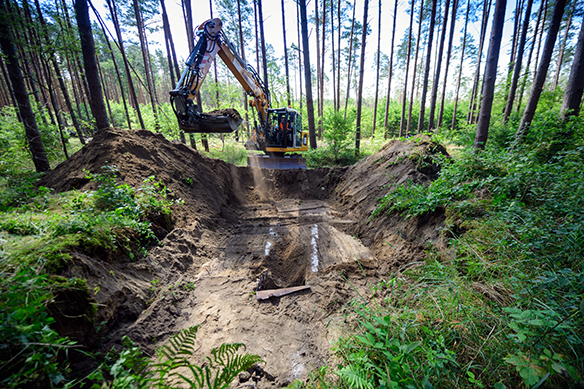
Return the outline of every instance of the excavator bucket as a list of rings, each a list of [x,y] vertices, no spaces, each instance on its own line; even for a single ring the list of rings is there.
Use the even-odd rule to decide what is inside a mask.
[[[247,162],[248,167],[257,167],[269,169],[306,169],[306,159],[296,155],[288,156],[273,156],[250,153],[248,156]]]
[[[241,117],[237,117],[234,115],[226,114],[220,114],[216,115],[212,114],[200,113],[198,115],[191,117],[188,123],[181,123],[179,120],[179,128],[186,133],[229,133],[235,131],[241,123],[243,121]]]

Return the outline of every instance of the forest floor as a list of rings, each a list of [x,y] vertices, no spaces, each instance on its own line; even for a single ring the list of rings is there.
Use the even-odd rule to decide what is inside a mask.
[[[183,144],[169,142],[162,136],[150,132],[110,129],[99,133],[90,143],[43,178],[39,184],[61,192],[73,189],[86,190],[95,189],[95,184],[86,178],[86,172],[97,173],[103,165],[117,165],[120,180],[136,187],[151,175],[172,191],[172,196],[183,199],[185,204],[173,206],[173,226],[161,223],[152,226],[160,241],[142,259],[133,261],[123,254],[77,252],[63,276],[85,278],[100,307],[93,325],[70,325],[61,331],[93,349],[108,350],[126,334],[152,356],[157,346],[182,329],[201,323],[196,342],[198,362],[223,342],[243,342],[248,352],[264,357],[263,372],[255,375],[253,384],[241,382],[241,386],[282,387],[297,379],[306,379],[310,371],[331,360],[331,347],[342,329],[344,306],[356,297],[387,293],[370,287],[391,273],[397,273],[422,261],[428,246],[439,241],[439,228],[444,219],[443,213],[405,219],[397,215],[382,215],[370,221],[370,216],[378,201],[390,188],[408,181],[423,183],[435,178],[436,170],[433,165],[424,162],[430,148],[429,142],[407,143],[393,140],[377,153],[348,168],[325,168],[310,170],[270,170],[235,166],[203,155]],[[274,289],[307,284],[311,289],[258,302],[254,293],[258,289]]]

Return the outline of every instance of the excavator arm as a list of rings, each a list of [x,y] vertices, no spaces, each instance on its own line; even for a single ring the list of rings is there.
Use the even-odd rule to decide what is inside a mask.
[[[186,61],[186,67],[175,89],[170,91],[171,101],[179,122],[179,127],[186,132],[233,132],[239,125],[242,119],[227,115],[210,115],[201,113],[199,108],[195,103],[195,99],[210,69],[211,65],[218,55],[240,83],[248,95],[252,98],[251,103],[257,110],[260,121],[260,128],[265,128],[268,118],[268,110],[270,106],[269,92],[253,68],[245,63],[237,53],[233,45],[222,32],[222,21],[216,17],[203,23],[196,29],[197,41],[195,47]]]
[[[249,150],[262,150],[266,155],[261,157],[252,152],[248,158],[248,165],[253,166],[284,169],[299,168],[306,168],[305,160],[296,154],[292,156],[286,154],[307,151],[308,133],[302,131],[302,116],[295,110],[289,107],[275,109],[271,108],[270,96],[269,92],[255,70],[240,57],[235,48],[222,31],[222,21],[216,18],[205,21],[196,30],[197,39],[194,50],[190,54],[186,62],[186,67],[175,89],[170,91],[170,98],[181,130],[190,133],[228,133],[236,130],[243,120],[235,110],[221,110],[204,114],[195,103],[197,96],[214,60],[219,56],[242,86],[247,94],[251,97],[250,104],[258,111],[259,125],[254,122],[254,130],[245,146]]]

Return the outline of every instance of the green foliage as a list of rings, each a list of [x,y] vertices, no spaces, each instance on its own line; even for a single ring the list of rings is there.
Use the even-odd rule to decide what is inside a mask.
[[[104,166],[101,173],[87,175],[98,184],[98,189],[94,192],[75,193],[74,192],[51,196],[46,188],[32,189],[25,186],[19,190],[35,197],[29,197],[27,203],[17,208],[9,208],[6,212],[0,213],[0,230],[9,233],[8,238],[14,240],[7,258],[13,263],[34,263],[40,258],[46,260],[51,270],[63,267],[69,257],[68,253],[76,246],[91,252],[98,247],[114,250],[121,249],[131,260],[144,253],[147,244],[155,238],[149,219],[165,220],[169,224],[172,205],[182,203],[181,199],[171,199],[169,191],[152,177],[145,180],[141,187],[134,188],[125,183],[116,183],[117,168],[113,166]],[[12,235],[19,235],[22,239],[13,239]]]
[[[479,344],[481,352],[472,357],[478,364],[492,364],[499,371],[487,379],[493,385],[515,387],[521,382],[530,387],[539,387],[545,383],[551,387],[576,387],[582,384],[584,343],[583,285],[584,232],[584,178],[582,171],[584,160],[584,143],[578,129],[581,118],[562,123],[554,112],[541,114],[532,124],[532,130],[524,146],[511,151],[514,133],[512,126],[494,125],[491,144],[482,153],[468,148],[460,150],[452,161],[443,160],[439,178],[427,187],[410,182],[389,192],[380,202],[372,216],[377,217],[387,212],[400,212],[407,217],[414,217],[443,208],[447,217],[444,237],[450,237],[450,252],[438,254],[441,262],[428,263],[409,275],[419,282],[420,277],[434,277],[432,292],[443,312],[442,293],[436,286],[447,282],[448,288],[459,293],[469,289],[479,294],[467,299],[466,304],[476,310],[480,307],[491,317],[484,323],[478,317],[471,320],[467,326],[474,326],[476,333],[469,330],[463,337],[466,343],[472,343],[475,335],[483,339]],[[461,353],[445,335],[446,346],[454,351],[456,361],[464,360]],[[417,305],[419,311],[426,315],[430,307]],[[474,373],[467,380],[486,380]]]
[[[200,326],[198,325],[183,330],[172,337],[167,345],[160,346],[157,351],[157,362],[153,363],[148,358],[143,356],[140,350],[128,337],[123,337],[124,349],[117,355],[117,359],[113,363],[114,349],[105,362],[87,378],[98,382],[92,388],[104,388],[99,384],[104,383],[106,388],[125,388],[129,387],[148,388],[165,388],[186,385],[192,388],[226,389],[240,372],[248,370],[255,364],[263,361],[260,356],[238,352],[246,349],[242,343],[223,344],[218,348],[211,349],[211,356],[207,356],[201,366],[191,363],[188,358],[194,357],[196,334]],[[110,384],[105,383],[104,369],[110,360],[108,371],[113,378]]]
[[[339,111],[335,112],[331,107],[327,107],[323,121],[324,125],[324,129],[323,136],[325,140],[325,147],[322,146],[317,149],[311,149],[303,155],[307,160],[307,167],[311,168],[329,166],[344,166],[353,164],[358,161],[351,143],[353,139],[351,135],[354,129],[355,113],[354,109],[350,110],[346,118],[344,117],[344,113]]]
[[[74,346],[74,342],[60,336],[50,326],[56,321],[48,314],[47,305],[52,299],[52,290],[54,284],[47,275],[39,275],[29,267],[22,267],[12,274],[3,273],[0,279],[0,386],[6,387],[49,386],[58,385],[63,382],[68,371],[68,365],[62,362],[62,358],[67,354],[67,349]]]

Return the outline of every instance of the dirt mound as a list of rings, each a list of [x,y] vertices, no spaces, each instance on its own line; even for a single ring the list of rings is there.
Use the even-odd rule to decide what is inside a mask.
[[[126,334],[151,352],[155,345],[184,328],[202,323],[197,339],[199,360],[222,342],[244,342],[249,352],[263,356],[265,374],[256,387],[283,387],[295,379],[305,379],[312,368],[321,366],[329,353],[332,323],[338,309],[357,296],[354,288],[364,295],[370,294],[367,282],[374,282],[407,263],[421,259],[427,243],[438,238],[436,227],[443,218],[439,213],[430,217],[406,220],[395,215],[384,215],[369,222],[369,217],[379,199],[390,187],[411,181],[423,183],[430,182],[437,170],[427,155],[441,151],[429,142],[415,144],[393,141],[378,153],[349,168],[304,170],[272,170],[238,167],[206,157],[186,145],[169,142],[163,136],[144,131],[109,130],[101,132],[85,147],[44,177],[39,184],[60,191],[93,188],[84,171],[97,173],[103,165],[117,165],[122,180],[134,186],[153,175],[186,202],[174,210],[175,227],[143,260],[128,263],[76,255],[67,275],[87,278],[89,287],[98,290],[95,296],[101,307],[96,322],[101,323],[102,349],[106,350]],[[309,284],[309,290],[260,302],[253,296],[256,290],[288,287]]]
[[[228,109],[223,109],[215,110],[208,112],[204,113],[213,116],[228,116],[239,121],[242,121],[243,119],[237,110],[230,108],[226,108]]]

